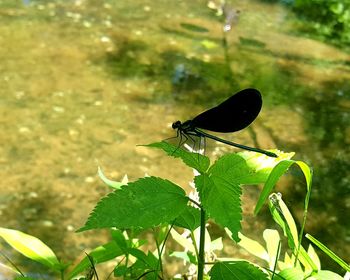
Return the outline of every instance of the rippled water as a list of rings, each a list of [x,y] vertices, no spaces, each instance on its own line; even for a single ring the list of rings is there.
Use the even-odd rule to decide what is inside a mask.
[[[126,172],[131,180],[150,174],[170,179],[186,188],[192,175],[179,161],[169,159],[159,152],[136,146],[164,139],[175,135],[169,125],[177,119],[186,120],[221,101],[244,87],[257,87],[263,94],[264,106],[260,116],[249,129],[224,137],[239,143],[296,152],[295,159],[304,160],[314,168],[314,184],[307,231],[316,236],[347,261],[350,254],[349,210],[350,206],[349,157],[350,131],[349,125],[350,99],[350,57],[344,50],[310,39],[307,34],[298,34],[294,27],[295,17],[282,6],[254,1],[233,1],[233,7],[239,10],[239,20],[232,21],[232,30],[226,33],[227,53],[223,47],[222,22],[202,1],[22,1],[1,0],[0,5],[0,142],[0,226],[22,230],[37,236],[52,247],[63,259],[72,261],[100,243],[102,237],[94,232],[75,234],[74,230],[82,226],[92,208],[102,195],[109,191],[96,176],[97,165],[101,166],[108,177],[120,180]],[[304,190],[303,179],[296,170],[292,170],[279,187],[297,217],[301,219]],[[244,196],[247,211],[243,227],[247,235],[261,238],[261,233],[255,233],[256,221],[251,215],[257,193],[249,189]],[[209,143],[208,152],[214,151],[218,154],[234,150],[215,143]],[[330,269],[338,269],[331,263],[325,263]],[[259,226],[269,226],[266,221]]]

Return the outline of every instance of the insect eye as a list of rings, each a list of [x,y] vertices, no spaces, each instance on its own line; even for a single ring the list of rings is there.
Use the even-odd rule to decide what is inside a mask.
[[[177,121],[173,123],[172,126],[173,129],[179,128],[181,126],[181,122],[179,121]]]

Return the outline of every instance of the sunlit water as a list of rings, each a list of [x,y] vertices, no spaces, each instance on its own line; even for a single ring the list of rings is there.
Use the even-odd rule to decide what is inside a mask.
[[[235,92],[246,87],[256,87],[263,93],[264,107],[259,117],[249,129],[224,137],[243,144],[296,152],[295,159],[304,160],[314,168],[314,180],[307,231],[318,238],[349,262],[350,246],[349,210],[350,206],[349,157],[350,131],[349,125],[350,99],[350,57],[346,52],[324,43],[307,38],[306,34],[296,34],[293,24],[295,17],[281,6],[252,1],[234,1],[233,7],[240,10],[239,19],[232,22],[232,30],[226,33],[228,57],[224,57],[222,22],[202,1],[23,1],[1,0],[0,5],[0,122],[1,126],[0,135],[0,222],[3,227],[18,229],[37,236],[54,249],[63,260],[73,261],[102,242],[104,233],[98,232],[74,233],[85,221],[89,213],[100,197],[109,191],[96,176],[97,165],[101,166],[108,177],[119,181],[126,173],[131,181],[148,174],[167,178],[186,188],[193,175],[179,161],[167,158],[163,153],[135,146],[158,141],[175,135],[169,125],[176,120],[185,120],[218,103]],[[299,221],[302,215],[305,188],[301,174],[293,169],[278,187]],[[263,228],[273,224],[265,217],[261,219],[261,232],[256,231],[258,218],[251,217],[258,190],[250,188],[244,194],[245,219],[243,223],[243,231],[246,235],[261,239]],[[214,143],[208,143],[207,152],[214,159],[219,154],[236,150]],[[331,262],[325,262],[326,268],[339,269]],[[223,253],[237,253],[232,247]]]

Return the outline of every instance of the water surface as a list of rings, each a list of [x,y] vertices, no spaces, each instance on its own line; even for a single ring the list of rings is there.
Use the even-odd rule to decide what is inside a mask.
[[[239,10],[239,20],[232,22],[232,30],[226,33],[227,53],[223,47],[222,21],[201,1],[19,1],[1,0],[0,5],[0,125],[0,177],[0,226],[18,229],[37,236],[49,245],[65,260],[72,261],[100,243],[105,233],[88,232],[77,234],[72,232],[82,226],[93,206],[108,190],[96,176],[97,165],[101,165],[107,176],[118,181],[127,173],[131,181],[148,174],[167,178],[186,188],[193,175],[178,161],[169,159],[159,152],[136,146],[161,140],[175,135],[170,126],[174,120],[185,120],[220,102],[233,93],[245,87],[256,87],[263,93],[264,107],[259,117],[250,128],[238,133],[221,136],[243,144],[296,152],[295,159],[304,160],[314,168],[314,184],[308,224],[306,230],[321,240],[347,261],[350,254],[349,210],[350,206],[349,185],[350,103],[349,86],[350,70],[348,53],[341,49],[309,38],[308,34],[297,34],[293,24],[297,18],[282,6],[254,1],[232,1],[232,7]],[[305,188],[301,174],[295,169],[278,185],[297,218],[301,220]],[[270,221],[262,219],[260,233],[256,229],[256,219],[251,216],[258,192],[248,188],[244,195],[245,219],[243,223],[244,234],[260,239],[264,226],[273,226]],[[208,143],[207,152],[212,156],[236,150],[216,143]],[[336,265],[326,261],[325,268],[338,269]]]

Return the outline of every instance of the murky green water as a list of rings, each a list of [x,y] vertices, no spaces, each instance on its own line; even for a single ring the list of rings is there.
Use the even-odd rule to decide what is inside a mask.
[[[264,109],[251,128],[225,137],[244,144],[296,152],[295,159],[304,160],[314,167],[314,184],[307,231],[316,236],[347,261],[350,254],[349,194],[350,94],[350,56],[344,50],[307,38],[306,34],[297,35],[293,26],[294,17],[283,6],[262,3],[258,1],[233,1],[233,6],[241,11],[239,20],[227,34],[229,66],[222,45],[223,34],[221,22],[203,1],[23,1],[1,0],[0,5],[0,142],[0,226],[22,230],[39,237],[52,247],[63,259],[72,261],[100,243],[102,238],[96,232],[74,233],[84,222],[92,208],[102,195],[109,191],[96,176],[97,165],[101,165],[107,176],[119,180],[127,173],[131,180],[150,174],[167,178],[185,187],[193,174],[178,161],[167,159],[162,153],[135,146],[161,140],[175,135],[169,125],[177,119],[184,120],[190,118],[243,88],[256,87],[263,93]],[[302,176],[293,170],[280,188],[297,217],[301,218],[304,189]],[[250,189],[244,197],[247,211],[243,227],[247,235],[261,237],[252,221],[252,206],[257,196]],[[217,146],[220,154],[233,149],[214,143],[209,143],[208,154]],[[338,269],[331,263],[324,263],[329,269]],[[178,70],[185,76],[177,80]],[[194,25],[203,28],[196,31]]]

